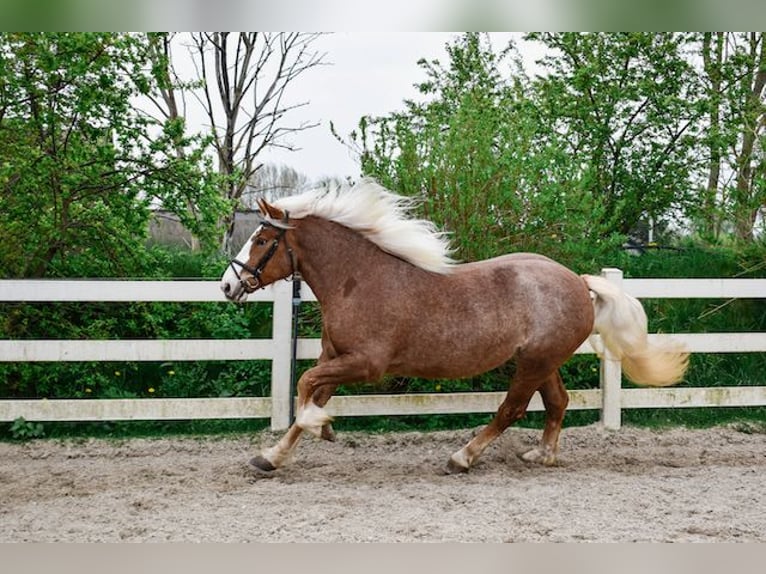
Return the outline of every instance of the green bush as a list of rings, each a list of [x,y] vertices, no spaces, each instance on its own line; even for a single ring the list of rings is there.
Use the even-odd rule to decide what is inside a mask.
[[[27,421],[22,417],[18,417],[10,426],[10,433],[13,439],[18,440],[28,440],[45,436],[44,428],[41,423],[34,423]]]

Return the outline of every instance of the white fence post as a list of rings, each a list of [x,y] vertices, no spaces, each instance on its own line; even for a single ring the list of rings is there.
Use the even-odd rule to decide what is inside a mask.
[[[273,355],[271,373],[271,395],[272,403],[271,430],[284,430],[288,428],[290,423],[290,401],[295,400],[290,395],[291,354],[292,320],[292,286],[283,280],[273,284],[274,295],[273,310]]]
[[[600,385],[602,396],[601,423],[606,429],[617,430],[621,427],[621,362],[604,346],[600,366]],[[622,289],[623,271],[613,268],[604,268],[600,275]]]

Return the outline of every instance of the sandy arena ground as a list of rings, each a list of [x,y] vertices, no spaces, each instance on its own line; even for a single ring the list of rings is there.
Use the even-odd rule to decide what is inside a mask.
[[[448,457],[478,430],[372,435],[339,431],[335,444],[304,437],[293,462],[267,477],[255,476],[244,463],[262,447],[271,446],[280,435],[269,432],[242,438],[56,441],[44,440],[21,444],[0,444],[0,541],[142,542],[147,541],[293,542],[434,541],[516,542],[527,541],[766,541],[766,434],[740,426],[700,430],[652,430],[629,428],[610,433],[597,426],[566,428],[562,434],[560,465],[551,468],[523,463],[516,455],[535,445],[540,431],[512,428],[491,446],[469,474],[452,476],[442,472]]]

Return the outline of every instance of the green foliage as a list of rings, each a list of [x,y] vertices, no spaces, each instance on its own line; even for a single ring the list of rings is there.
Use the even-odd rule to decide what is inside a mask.
[[[600,215],[607,227],[621,233],[628,233],[642,217],[651,216],[658,218],[672,208],[684,208],[691,200],[690,174],[696,163],[695,147],[700,127],[700,115],[695,103],[699,89],[699,81],[692,66],[684,56],[685,38],[682,34],[664,33],[547,33],[527,35],[528,39],[542,43],[550,52],[541,62],[550,74],[535,83],[536,99],[542,108],[541,114],[549,128],[562,135],[563,152],[577,159],[582,166],[582,184],[589,195],[600,199],[604,212]]]
[[[766,79],[766,35],[762,32],[708,32],[693,34],[693,41],[703,64],[701,72],[703,83],[699,105],[706,118],[707,128],[701,140],[705,147],[707,182],[701,191],[697,207],[690,215],[696,219],[698,228],[708,241],[718,241],[728,232],[740,241],[748,243],[753,241],[753,233],[759,209],[766,205],[766,189],[764,185],[764,138],[766,134],[766,93],[763,89]]]
[[[582,255],[607,253],[627,234],[640,230],[650,221],[675,228],[693,225],[708,239],[719,239],[727,232],[751,243],[759,211],[764,205],[763,130],[766,44],[761,33],[715,33],[720,46],[731,44],[730,50],[711,54],[711,34],[659,33],[542,33],[525,35],[525,41],[547,50],[539,62],[544,73],[530,79],[519,63],[513,44],[498,54],[483,35],[471,32],[447,45],[448,62],[419,62],[427,78],[419,85],[422,102],[406,102],[406,111],[362,120],[352,139],[360,145],[363,170],[397,191],[424,199],[423,213],[453,233],[462,259],[477,259],[504,252],[530,250],[544,253],[569,264],[582,260]]]
[[[481,259],[512,251],[538,251],[566,261],[577,259],[571,251],[579,241],[596,250],[607,249],[613,242],[599,225],[601,207],[591,194],[583,193],[578,167],[565,153],[558,135],[549,129],[536,106],[527,96],[531,86],[521,75],[509,81],[500,69],[513,55],[511,48],[497,56],[480,34],[468,34],[446,48],[450,58],[449,64],[420,61],[428,78],[418,88],[429,100],[424,104],[408,102],[406,112],[373,119],[364,118],[360,125],[363,171],[399,192],[421,198],[423,215],[451,233],[458,258],[465,260]]]
[[[137,276],[146,266],[144,247],[150,203],[157,198],[202,236],[210,239],[218,213],[225,207],[215,194],[215,183],[208,160],[203,158],[201,145],[192,138],[183,137],[184,125],[166,123],[157,136],[146,116],[134,107],[134,98],[146,89],[142,69],[146,62],[144,37],[140,35],[101,33],[0,33],[0,240],[4,247],[0,256],[0,277],[36,277],[60,275],[63,260],[71,257],[99,261],[99,268],[91,270],[102,276]],[[189,205],[203,216],[195,218],[188,217]]]
[[[10,434],[14,440],[24,441],[37,438],[41,438],[45,436],[44,428],[41,423],[35,423],[27,421],[21,416],[13,421],[10,427]]]

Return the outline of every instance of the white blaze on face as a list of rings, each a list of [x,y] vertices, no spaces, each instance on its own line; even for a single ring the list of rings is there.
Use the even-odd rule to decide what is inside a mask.
[[[247,299],[247,294],[242,287],[233,267],[237,266],[237,274],[242,272],[235,262],[233,265],[228,265],[222,277],[220,287],[228,299],[242,302]],[[260,233],[262,226],[259,226],[245,243],[234,259],[246,264],[253,239]]]

